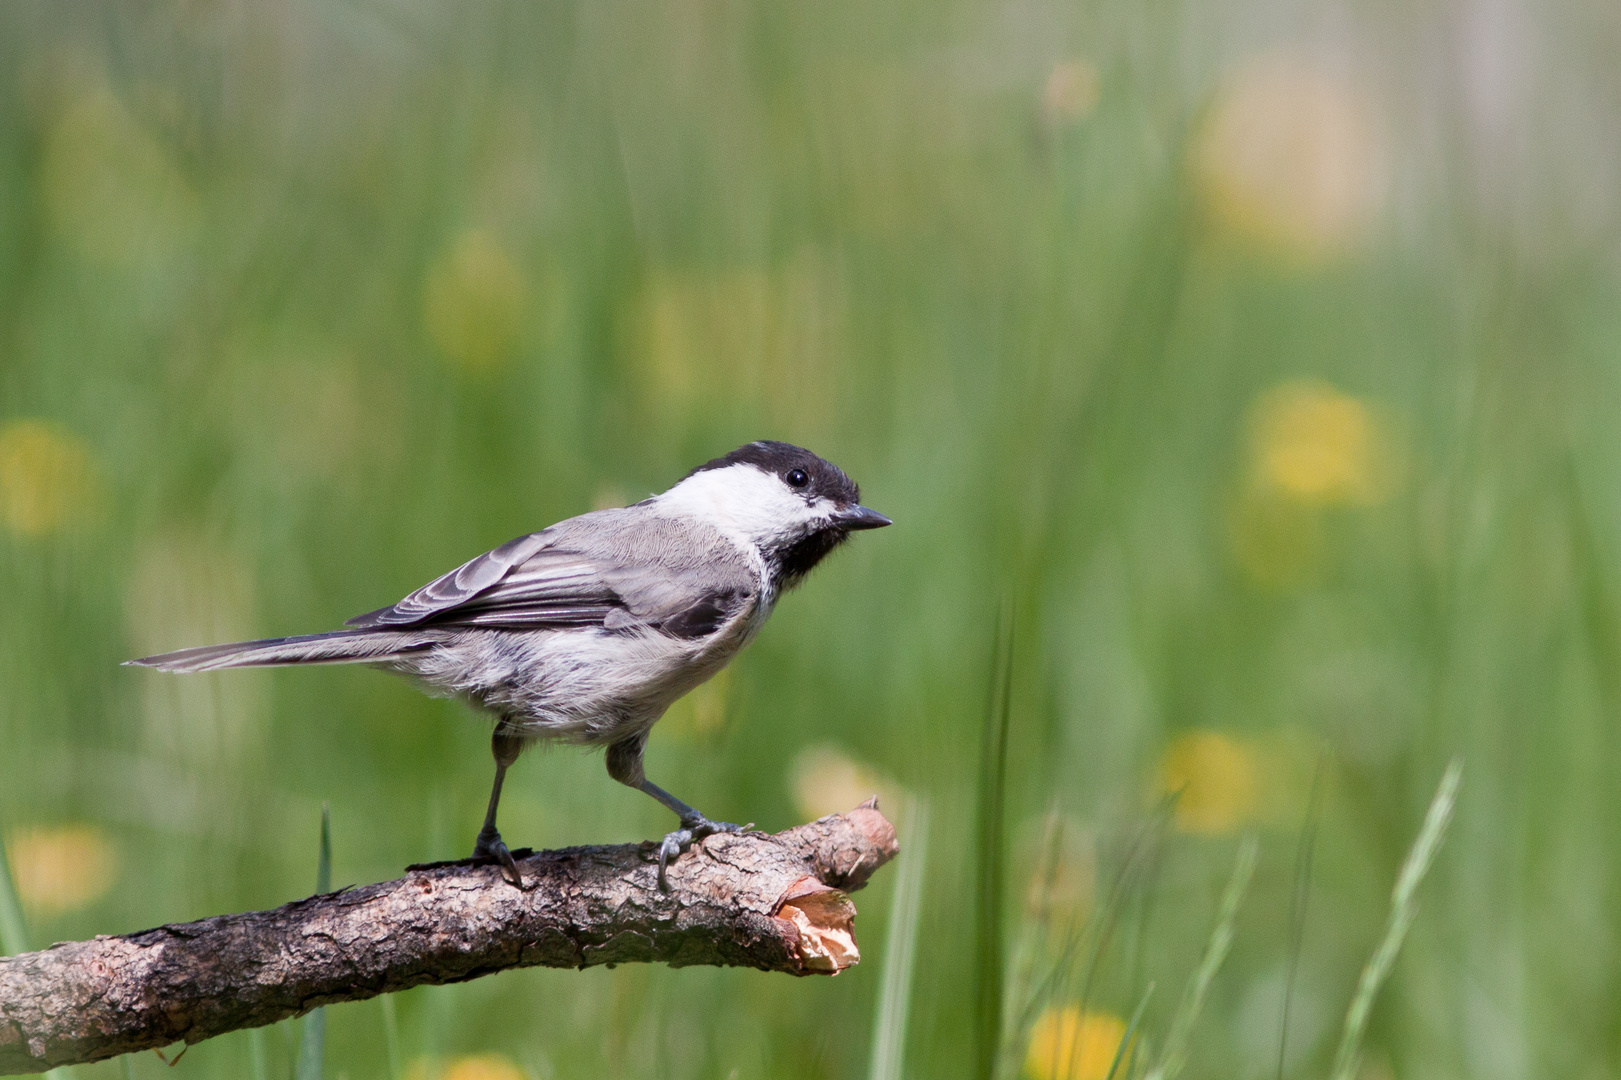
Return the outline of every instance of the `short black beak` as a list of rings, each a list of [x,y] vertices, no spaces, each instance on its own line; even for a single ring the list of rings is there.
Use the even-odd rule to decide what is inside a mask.
[[[846,531],[864,530],[884,527],[893,524],[892,520],[883,514],[863,506],[857,505],[836,512],[832,518],[838,526]]]

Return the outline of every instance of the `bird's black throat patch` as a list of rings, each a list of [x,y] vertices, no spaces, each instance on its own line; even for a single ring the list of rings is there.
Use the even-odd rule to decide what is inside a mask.
[[[848,538],[849,534],[843,529],[828,528],[817,531],[794,542],[774,555],[772,563],[778,593],[795,588],[817,564]]]

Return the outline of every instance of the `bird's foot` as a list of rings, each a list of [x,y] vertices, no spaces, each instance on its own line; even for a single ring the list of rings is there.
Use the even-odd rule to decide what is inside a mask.
[[[496,865],[502,867],[502,877],[520,890],[525,889],[515,860],[528,857],[534,853],[532,848],[509,850],[498,834],[487,836],[481,832],[473,855],[462,859],[413,864],[406,867],[407,871],[429,870],[450,867]]]
[[[689,849],[693,843],[714,834],[740,834],[752,828],[752,823],[745,825],[711,821],[700,814],[681,819],[681,828],[666,834],[658,848],[658,883],[660,891],[669,892],[666,874],[667,865]]]
[[[521,874],[516,864],[515,857],[501,838],[498,832],[492,828],[481,831],[476,843],[473,858],[486,860],[502,867],[503,875],[509,883],[521,890],[524,888]]]

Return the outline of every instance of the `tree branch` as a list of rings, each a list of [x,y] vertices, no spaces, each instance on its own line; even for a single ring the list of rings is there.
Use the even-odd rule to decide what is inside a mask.
[[[898,852],[895,832],[873,801],[847,814],[835,815],[774,835],[711,836],[669,868],[670,893],[660,893],[648,845],[582,847],[537,853],[519,862],[526,888],[522,893],[503,881],[495,867],[446,866],[414,871],[398,880],[316,896],[269,911],[227,915],[125,935],[99,937],[0,960],[0,1074],[37,1072],[183,1041],[189,1044],[237,1029],[266,1025],[335,1002],[359,1000],[420,985],[465,981],[517,966],[582,967],[633,962],[745,966],[794,974],[835,973],[860,959],[853,936],[854,907],[846,895]]]

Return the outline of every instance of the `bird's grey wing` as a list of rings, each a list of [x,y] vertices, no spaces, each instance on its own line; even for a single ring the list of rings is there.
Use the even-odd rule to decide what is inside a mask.
[[[744,560],[729,558],[729,547],[716,550],[702,537],[694,551],[690,535],[687,551],[672,545],[666,524],[626,510],[588,514],[507,544],[426,586],[391,608],[364,617],[354,625],[484,626],[519,629],[597,626],[615,630],[646,626],[682,637],[701,637],[720,627],[752,594],[752,577]]]
[[[724,564],[676,571],[667,566],[615,566],[604,571],[604,578],[623,600],[623,610],[610,614],[603,624],[610,629],[640,625],[653,626],[672,636],[689,639],[713,634],[754,597],[754,583],[745,563],[736,568]]]
[[[398,627],[417,625],[438,615],[468,603],[498,584],[517,566],[523,564],[552,542],[551,529],[516,538],[470,561],[413,592],[395,604],[348,620],[346,624],[357,628]]]

